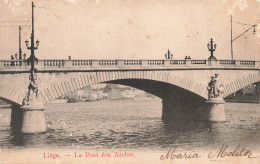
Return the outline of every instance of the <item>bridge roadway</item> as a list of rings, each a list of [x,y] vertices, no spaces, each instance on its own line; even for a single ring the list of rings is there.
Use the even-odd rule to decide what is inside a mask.
[[[208,93],[207,88],[212,76],[218,75],[218,84],[224,85],[224,97],[225,97],[248,85],[260,82],[260,61],[232,60],[186,60],[38,60],[35,64],[40,99],[45,104],[62,96],[85,87],[100,83],[109,83],[120,84],[138,88],[161,98],[163,106],[162,113],[162,118],[199,119],[204,119],[212,121],[226,121],[223,102],[214,102],[212,106],[207,105]],[[29,73],[31,66],[24,60],[0,60],[0,97],[8,101],[18,107],[22,105],[23,100],[28,91],[29,79]],[[222,107],[215,110],[214,103]],[[17,115],[14,111],[12,115]]]

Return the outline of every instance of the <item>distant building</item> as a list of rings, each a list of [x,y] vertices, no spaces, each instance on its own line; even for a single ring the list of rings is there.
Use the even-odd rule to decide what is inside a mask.
[[[75,99],[75,101],[83,101],[93,99],[94,96],[93,95],[94,92],[90,86],[88,87],[86,87],[82,89],[80,89],[76,91],[71,92],[67,94],[64,96],[63,97],[63,98],[70,99]]]
[[[123,98],[135,98],[135,92],[134,94],[133,90],[126,90],[122,92],[121,95]]]
[[[97,91],[97,99],[104,99],[108,98],[108,93],[104,93],[101,89],[100,91]]]
[[[89,97],[85,100],[89,100],[92,101],[97,100],[98,96],[97,98],[97,93],[93,92],[92,91],[89,95]]]
[[[152,97],[154,96],[147,93],[144,91],[134,88],[126,86],[122,86],[115,84],[106,84],[106,86],[101,87],[97,88],[97,87],[93,89],[92,87],[86,87],[82,89],[72,92],[69,93],[62,97],[62,98],[72,100],[77,102],[78,101],[92,101],[102,99],[116,99],[127,98],[125,99],[132,98],[139,98],[148,97]]]
[[[118,99],[122,98],[122,97],[121,93],[126,89],[118,87],[118,85],[114,84],[107,84],[105,88],[104,89],[104,93],[107,93],[108,94],[108,98],[111,99]]]
[[[144,97],[146,97],[146,95],[145,91],[133,88],[133,92],[135,96],[135,97],[139,98]]]

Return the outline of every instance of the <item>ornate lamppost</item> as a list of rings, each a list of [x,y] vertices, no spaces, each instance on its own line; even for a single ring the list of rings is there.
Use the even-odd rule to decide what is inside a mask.
[[[210,43],[207,44],[208,50],[209,50],[211,55],[210,56],[208,59],[211,60],[216,60],[216,58],[213,54],[216,49],[217,46],[216,43],[213,45],[213,40],[211,37]]]
[[[25,42],[27,49],[31,49],[31,54],[27,61],[31,63],[30,77],[29,75],[30,83],[28,87],[28,92],[26,96],[23,101],[23,106],[21,107],[23,110],[23,119],[22,127],[21,131],[24,133],[36,133],[45,132],[46,130],[45,118],[44,113],[45,107],[39,97],[38,88],[37,77],[35,71],[35,60],[37,60],[36,56],[35,58],[34,50],[38,49],[39,43],[38,39],[36,42],[36,46],[35,47],[34,38],[34,12],[33,8],[35,7],[33,1],[32,4],[32,25],[31,42],[31,46],[29,46],[29,42],[27,39]]]
[[[37,78],[35,71],[35,62],[36,58],[34,52],[34,50],[38,49],[39,43],[38,39],[36,42],[36,47],[34,44],[34,12],[33,8],[35,7],[33,1],[32,3],[32,27],[31,40],[31,46],[29,46],[29,41],[26,39],[25,43],[27,48],[31,50],[31,54],[29,58],[28,57],[28,62],[32,63],[31,64],[30,76],[29,78],[31,82],[30,83],[29,88],[28,86],[29,92],[27,98],[27,103],[28,105],[30,100],[31,101],[34,99],[38,100],[38,89],[36,80]]]
[[[169,51],[165,54],[165,58],[168,59],[172,59],[173,55],[173,54],[170,53],[170,50],[167,50]]]
[[[35,66],[34,63],[36,58],[34,52],[34,50],[38,49],[39,43],[40,43],[37,39],[36,44],[36,48],[34,44],[35,44],[34,41],[34,12],[33,8],[35,7],[33,1],[32,4],[32,31],[30,39],[31,37],[31,46],[29,46],[29,41],[26,39],[25,43],[28,50],[29,49],[31,50],[31,54],[28,60],[30,61],[31,65],[31,73],[30,80],[33,81],[34,81],[36,77],[34,77]]]

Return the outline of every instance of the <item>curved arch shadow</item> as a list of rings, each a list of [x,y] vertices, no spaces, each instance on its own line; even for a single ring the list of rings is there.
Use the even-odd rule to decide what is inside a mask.
[[[11,100],[7,99],[3,97],[0,97],[0,99],[1,99],[7,103],[12,105],[13,106],[18,107],[22,106],[20,104]]]
[[[159,81],[150,80],[144,79],[125,79],[121,80],[117,80],[109,81],[106,83],[121,84],[133,87],[147,92],[161,98],[162,100],[162,119],[165,120],[171,119],[178,120],[189,120],[198,119],[199,115],[198,116],[199,112],[198,110],[202,107],[200,106],[205,106],[205,98],[192,92],[180,87],[167,83]]]
[[[164,101],[182,101],[182,100],[186,102],[189,101],[201,101],[206,100],[205,98],[197,94],[185,89],[169,83],[159,81],[144,79],[122,79],[118,80],[115,80],[102,82],[102,83],[106,83],[119,84],[128,86],[136,88],[144,91],[154,95],[160,98]]]

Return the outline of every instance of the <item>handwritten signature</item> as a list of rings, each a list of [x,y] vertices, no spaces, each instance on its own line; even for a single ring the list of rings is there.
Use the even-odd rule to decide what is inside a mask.
[[[255,158],[259,158],[260,156],[254,156],[252,151],[238,145],[235,149],[231,150],[228,150],[229,145],[222,145],[217,151],[208,153],[208,158],[211,159],[221,158],[230,157],[240,157]],[[160,160],[173,159],[194,159],[202,157],[199,153],[194,151],[190,152],[177,153],[176,148],[170,148],[168,152],[164,155],[161,155]]]

